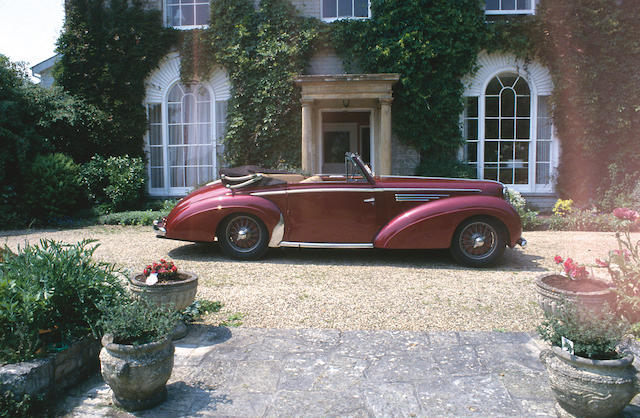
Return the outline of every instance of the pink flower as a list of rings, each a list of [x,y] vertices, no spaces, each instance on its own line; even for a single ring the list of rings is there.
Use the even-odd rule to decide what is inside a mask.
[[[631,209],[625,208],[617,208],[613,210],[613,215],[619,219],[624,220],[628,220],[634,222],[640,217],[640,216],[637,211]]]
[[[563,258],[561,256],[557,255],[554,257],[554,261],[556,264],[560,264],[564,262]]]

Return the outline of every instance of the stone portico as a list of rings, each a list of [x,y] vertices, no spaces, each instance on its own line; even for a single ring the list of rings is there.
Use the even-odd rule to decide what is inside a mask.
[[[391,174],[392,162],[391,105],[393,100],[392,87],[399,79],[400,74],[339,74],[335,75],[303,75],[295,80],[302,90],[301,98],[302,110],[302,170],[307,173],[323,173],[323,167],[329,167],[332,161],[327,160],[328,144],[324,142],[331,140],[333,148],[344,149],[371,155],[363,155],[364,159],[370,161],[372,168],[377,174],[386,175]],[[341,114],[343,121],[362,119],[362,113],[368,113],[369,121],[367,127],[360,123],[358,131],[353,130],[357,139],[349,137],[349,123],[338,124],[326,122],[337,118],[336,114]],[[334,144],[340,140],[345,144]],[[331,139],[327,133],[332,132]]]

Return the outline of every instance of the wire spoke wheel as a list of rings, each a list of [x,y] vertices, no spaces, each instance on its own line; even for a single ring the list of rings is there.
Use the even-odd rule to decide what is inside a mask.
[[[504,251],[506,243],[506,236],[500,224],[495,220],[488,218],[474,218],[466,221],[461,224],[456,231],[451,247],[451,253],[460,263],[471,266],[480,267],[492,264],[499,259]]]
[[[257,222],[254,218],[247,216],[241,215],[235,217],[229,222],[227,224],[225,230],[225,235],[229,244],[232,248],[234,250],[241,253],[247,253],[256,249],[260,244],[262,236],[262,230]]]

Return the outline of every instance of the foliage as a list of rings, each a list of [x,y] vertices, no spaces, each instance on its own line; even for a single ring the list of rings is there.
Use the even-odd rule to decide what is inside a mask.
[[[393,119],[394,131],[402,142],[415,146],[421,155],[421,174],[434,174],[455,175],[459,170],[457,165],[452,165],[452,170],[447,170],[447,163],[455,161],[458,149],[462,142],[459,117],[463,110],[462,95],[463,89],[462,78],[473,70],[477,54],[482,49],[486,34],[484,12],[478,0],[460,0],[453,2],[445,0],[406,0],[401,2],[390,0],[371,0],[372,19],[362,20],[343,20],[332,23],[331,43],[350,68],[367,73],[399,73],[401,78],[394,88]]]
[[[24,197],[25,202],[31,216],[43,221],[47,221],[53,218],[58,218],[70,214],[82,204],[86,202],[86,196],[83,192],[80,174],[80,167],[69,157],[63,154],[57,153],[37,156],[31,165],[29,170],[26,174]]]
[[[56,82],[72,94],[95,106],[106,115],[109,122],[101,129],[100,141],[95,142],[98,153],[105,156],[122,155],[143,156],[142,139],[146,129],[146,114],[142,105],[145,95],[144,80],[176,41],[175,30],[163,27],[161,11],[148,8],[143,0],[71,0],[65,2],[66,17],[62,33],[57,43],[57,52],[62,54],[56,73]]]
[[[32,396],[26,393],[19,397],[10,391],[5,391],[0,394],[0,418],[28,418],[41,415],[44,411],[46,405],[41,396]]]
[[[517,190],[510,188],[506,188],[508,202],[514,207],[521,219],[523,230],[534,230],[540,228],[543,222],[538,216],[538,212],[531,210],[526,207],[526,200]]]
[[[299,140],[301,133],[299,90],[294,83],[294,78],[302,72],[313,50],[313,44],[318,34],[318,24],[315,20],[299,16],[288,0],[262,0],[257,11],[252,0],[218,0],[211,4],[211,25],[200,34],[196,32],[186,37],[183,49],[187,58],[183,60],[181,71],[183,80],[206,77],[216,63],[222,66],[227,70],[232,83],[231,99],[228,107],[225,160],[231,165],[254,164],[258,161],[264,166],[277,166],[284,162],[299,164],[300,158]]]
[[[145,192],[145,177],[146,173],[143,160],[138,157],[123,156],[106,158],[99,155],[94,155],[89,162],[83,166],[83,176],[89,195],[94,202],[99,204],[107,211],[120,211],[124,209],[140,208],[143,204]]]
[[[99,216],[96,220],[98,224],[111,225],[132,225],[149,226],[153,224],[153,221],[167,215],[169,211],[151,211],[129,211],[112,213]]]
[[[223,305],[217,301],[212,301],[200,299],[196,300],[182,311],[182,319],[186,322],[194,322],[200,320],[206,313],[213,312],[219,312]]]
[[[540,0],[537,12],[538,26],[535,32],[538,59],[550,70],[554,82],[553,103],[554,125],[562,142],[563,151],[559,169],[558,188],[562,195],[571,196],[578,204],[605,197],[608,201],[606,209],[610,209],[614,197],[622,195],[635,187],[640,177],[640,142],[636,139],[640,124],[640,79],[634,77],[640,64],[640,37],[639,12],[636,1],[619,0],[613,8],[609,0],[574,0],[570,1]]]
[[[558,199],[554,205],[552,212],[554,215],[563,216],[570,214],[573,210],[573,200],[569,199],[564,200],[562,199]]]
[[[159,263],[154,262],[151,264],[147,265],[143,271],[143,276],[148,277],[152,274],[156,274],[159,281],[160,280],[175,280],[178,276],[178,271],[177,267],[172,261],[168,261],[162,258]]]
[[[619,221],[612,215],[608,213],[602,213],[594,208],[592,209],[574,209],[570,214],[564,215],[552,215],[547,222],[550,230],[593,231],[598,231],[602,232],[609,231],[616,231],[619,226]]]
[[[561,337],[565,337],[573,342],[575,355],[596,360],[620,358],[615,348],[621,341],[628,328],[628,323],[622,320],[609,310],[603,310],[602,314],[594,317],[585,312],[580,312],[576,306],[569,305],[564,309],[560,309],[555,314],[545,313],[545,319],[538,328],[540,337],[554,346],[562,347]]]
[[[90,333],[97,337],[96,324],[102,313],[99,306],[103,301],[108,305],[117,305],[119,300],[125,293],[114,266],[106,263],[94,261],[92,257],[97,247],[90,239],[72,245],[49,240],[41,240],[39,245],[28,245],[14,254],[4,251],[5,260],[0,265],[0,346],[0,362],[13,362],[22,361],[35,357],[38,349],[42,348],[46,351],[45,341],[39,336],[39,330],[52,330],[47,336],[50,340],[69,342],[83,337]]]
[[[609,252],[607,259],[603,260],[596,259],[596,263],[601,267],[606,268],[617,293],[618,308],[627,319],[634,324],[640,320],[640,242],[634,242],[631,238],[630,231],[635,222],[638,222],[639,217],[637,212],[632,210],[618,208],[614,213],[617,218],[621,220],[621,224],[616,234],[618,248]]]
[[[110,334],[114,336],[114,342],[118,344],[139,345],[157,341],[167,336],[171,333],[180,317],[179,313],[170,308],[156,305],[144,299],[125,299],[114,305],[109,306],[105,305],[103,307],[105,314],[98,324],[102,334]]]

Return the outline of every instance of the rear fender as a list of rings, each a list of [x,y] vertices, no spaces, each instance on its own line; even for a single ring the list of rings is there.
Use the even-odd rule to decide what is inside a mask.
[[[168,216],[166,226],[166,238],[189,241],[208,242],[213,241],[220,223],[226,217],[234,213],[243,213],[252,215],[260,219],[265,225],[270,235],[281,219],[281,213],[278,207],[272,202],[262,197],[246,195],[224,195],[198,201],[192,204],[187,204]]]
[[[466,219],[477,216],[488,216],[496,219],[504,225],[507,233],[507,242],[509,246],[513,247],[521,236],[522,231],[521,222],[519,216],[512,206],[504,200],[494,196],[460,196],[431,202],[425,203],[397,216],[384,226],[374,240],[374,247],[379,248],[408,249],[425,249],[446,248],[450,247],[453,236],[457,227]]]

